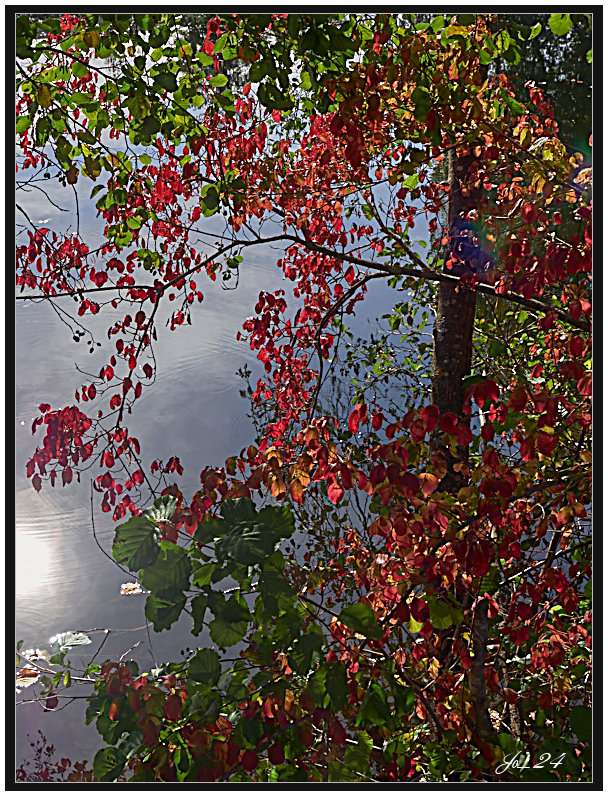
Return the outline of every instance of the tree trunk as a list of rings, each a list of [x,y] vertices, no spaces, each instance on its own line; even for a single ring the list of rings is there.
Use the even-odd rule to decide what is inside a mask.
[[[471,369],[473,332],[476,304],[476,292],[458,285],[440,283],[438,287],[434,342],[432,388],[432,401],[439,409],[441,417],[448,412],[456,414],[460,420],[466,419],[463,412],[464,396],[463,379],[469,375]],[[478,207],[481,192],[468,187],[470,167],[475,160],[471,155],[459,156],[451,149],[448,158],[448,179],[450,187],[448,206],[448,220],[449,240],[446,261],[454,254],[461,258],[466,251],[467,214]],[[467,448],[459,448],[457,458],[444,449],[448,471],[440,488],[454,492],[462,482],[460,475],[453,469],[457,459],[467,460]],[[466,270],[473,270],[478,262],[466,261],[450,270],[443,266],[447,274],[460,275]],[[441,431],[438,427],[431,441],[441,449]],[[474,247],[469,246],[472,261],[474,255]]]
[[[469,421],[463,410],[465,389],[463,381],[471,372],[473,335],[477,293],[463,286],[440,283],[438,289],[434,341],[432,388],[432,401],[439,408],[440,417],[449,412],[453,413],[462,421]],[[456,275],[475,270],[479,265],[478,248],[473,245],[467,214],[478,207],[481,195],[481,190],[469,188],[470,170],[475,158],[470,155],[458,155],[451,149],[448,164],[448,177],[450,188],[448,207],[448,220],[449,240],[445,261],[455,254],[459,261],[458,265],[445,271]],[[477,606],[473,620],[474,663],[469,673],[470,694],[475,708],[478,737],[483,742],[494,740],[496,735],[490,719],[484,674],[487,642],[487,600],[482,599]],[[457,462],[466,463],[468,459],[468,448],[458,446],[456,456],[442,445],[441,440],[443,433],[438,425],[430,442],[443,452],[446,459],[447,472],[439,488],[454,494],[465,482],[462,472],[453,468]]]

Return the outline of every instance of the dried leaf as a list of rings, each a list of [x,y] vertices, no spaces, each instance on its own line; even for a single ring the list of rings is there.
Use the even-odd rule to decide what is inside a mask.
[[[121,585],[120,592],[121,595],[132,595],[146,593],[142,588],[140,584],[136,582],[129,583],[124,583]]]
[[[34,684],[40,678],[40,672],[36,670],[27,668],[23,668],[18,671],[16,682],[16,692],[20,693],[21,690]]]

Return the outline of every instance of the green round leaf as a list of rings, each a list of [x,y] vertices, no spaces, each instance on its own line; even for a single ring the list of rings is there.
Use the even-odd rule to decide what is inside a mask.
[[[276,534],[265,526],[258,523],[243,522],[234,527],[229,534],[216,543],[216,553],[219,561],[233,560],[245,565],[252,565],[260,562],[274,551],[275,545],[278,541]]]
[[[551,31],[556,35],[561,36],[566,34],[572,29],[572,22],[570,14],[560,14],[556,13],[550,15],[548,24]]]
[[[170,628],[179,618],[185,605],[186,599],[185,595],[181,592],[176,590],[174,593],[165,593],[162,597],[151,594],[147,598],[145,606],[145,614],[147,619],[151,621],[156,632]]]
[[[160,552],[154,564],[141,570],[140,577],[142,585],[153,593],[162,594],[168,591],[182,591],[188,588],[190,582],[191,564],[190,558],[182,548],[169,542],[160,542]]]
[[[348,606],[340,612],[339,621],[346,625],[349,629],[364,636],[369,639],[378,640],[382,637],[383,632],[377,622],[373,611],[370,606],[363,603],[356,603],[356,604]]]
[[[210,622],[209,629],[212,640],[220,647],[227,647],[242,641],[247,632],[248,622],[227,622],[222,617],[218,617]]]
[[[117,527],[112,550],[114,559],[119,563],[134,571],[152,565],[157,559],[159,550],[158,541],[160,533],[155,524],[149,519],[141,517],[134,517]]]
[[[108,747],[98,751],[95,756],[93,763],[93,772],[96,778],[102,782],[111,782],[115,781],[124,769],[127,759],[126,755],[119,749]]]
[[[214,685],[216,684],[221,674],[220,658],[216,651],[209,649],[199,649],[189,663],[188,674],[190,678],[200,683]]]

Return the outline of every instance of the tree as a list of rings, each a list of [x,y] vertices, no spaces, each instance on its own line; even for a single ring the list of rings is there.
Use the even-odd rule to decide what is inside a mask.
[[[173,15],[101,14],[43,20],[17,19],[19,174],[54,174],[72,188],[88,179],[105,225],[103,245],[93,252],[79,231],[65,234],[27,222],[16,252],[20,297],[77,303],[76,330],[90,314],[112,313],[107,364],[76,390],[77,405],[56,410],[42,403],[33,430],[44,424],[47,433],[27,467],[35,489],[45,480],[69,483],[84,463],[95,462],[102,509],[118,520],[112,556],[147,588],[146,617],[159,632],[189,611],[196,637],[207,627],[213,646],[144,675],[133,661],[111,662],[86,670],[95,685],[87,711],[107,745],[95,758],[94,776],[110,782],[128,770],[132,780],[194,781],[589,780],[590,550],[590,366],[591,174],[582,154],[567,151],[543,92],[530,81],[518,97],[506,75],[488,69],[497,55],[517,64],[520,48],[499,16],[460,14],[421,21],[411,14],[213,16],[200,45]],[[266,416],[258,441],[219,468],[203,468],[200,489],[190,500],[168,479],[182,468],[177,457],[148,464],[125,421],[154,376],[153,345],[160,305],[177,300],[169,329],[188,323],[207,275],[233,283],[250,248],[269,242],[285,245],[279,265],[293,285],[293,317],[284,291],[263,292],[242,332],[265,369],[252,392],[253,405]],[[388,314],[389,330],[407,349],[376,343],[351,351],[344,367],[360,379],[347,412],[323,413],[323,381],[349,333],[346,322],[376,278],[408,296]],[[329,513],[331,557],[290,553],[285,541],[310,529],[311,495]],[[196,244],[206,219],[223,213],[227,226],[213,247]],[[248,68],[249,83],[230,87],[221,63],[238,60]],[[429,255],[419,255],[412,231],[418,218],[428,222]],[[397,396],[376,390],[396,373],[416,380]],[[421,342],[435,307],[434,346]],[[106,407],[89,416],[81,404],[100,399]],[[550,15],[549,28],[564,32],[563,15]],[[356,528],[347,507],[362,499]],[[53,663],[70,671],[64,646]],[[111,56],[121,63],[118,75],[103,66]],[[60,681],[43,680],[51,700]]]

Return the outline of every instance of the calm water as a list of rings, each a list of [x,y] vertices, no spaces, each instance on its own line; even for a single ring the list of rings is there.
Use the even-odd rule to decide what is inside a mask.
[[[151,650],[144,629],[144,596],[120,596],[120,585],[128,578],[97,548],[92,533],[89,473],[67,487],[46,485],[36,494],[25,475],[25,465],[43,434],[32,436],[31,423],[42,400],[54,408],[74,404],[74,390],[80,383],[73,365],[97,373],[103,361],[97,353],[90,355],[84,341],[78,345],[48,305],[16,302],[16,393],[15,398],[16,474],[16,638],[24,640],[24,648],[46,648],[50,636],[69,630],[112,629],[96,661],[118,657],[139,641],[140,645],[131,655],[145,667],[176,658],[186,645],[205,646],[208,641],[202,633],[197,640],[190,636],[191,621],[188,616],[169,631],[153,635]],[[249,404],[238,395],[244,384],[235,372],[246,363],[257,374],[254,352],[235,338],[244,318],[252,314],[260,289],[289,288],[276,265],[277,249],[249,249],[237,291],[222,290],[220,283],[204,282],[205,301],[193,309],[192,326],[184,326],[171,333],[160,324],[156,347],[157,383],[143,394],[129,420],[129,429],[140,441],[144,458],[179,456],[186,472],[177,482],[187,496],[199,486],[199,473],[204,465],[218,465],[254,440],[253,426],[247,415]],[[32,756],[27,737],[40,728],[56,749],[56,756],[91,762],[96,749],[103,744],[94,727],[84,727],[84,700],[77,700],[59,711],[45,714],[35,703],[17,706],[17,763]],[[385,312],[394,293],[383,285],[373,282],[353,329],[359,334],[369,328],[366,319]],[[106,551],[110,551],[115,526],[109,516],[100,512],[95,494],[95,525],[98,539]],[[82,657],[72,651],[71,660],[88,662],[106,634],[92,633],[94,644],[84,648]],[[94,328],[103,344],[107,324],[100,314]],[[34,688],[26,689],[16,699],[30,699]]]

